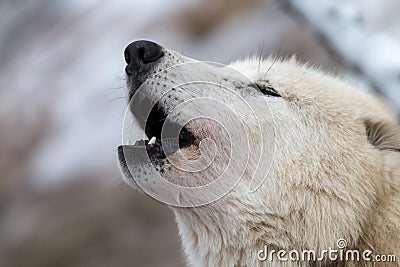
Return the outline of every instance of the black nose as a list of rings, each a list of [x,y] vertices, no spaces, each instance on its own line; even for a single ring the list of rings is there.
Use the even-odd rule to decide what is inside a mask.
[[[133,42],[127,46],[124,52],[125,60],[127,65],[125,69],[128,75],[132,75],[138,72],[145,70],[149,63],[155,62],[164,55],[164,53],[161,46],[153,42],[142,40]]]

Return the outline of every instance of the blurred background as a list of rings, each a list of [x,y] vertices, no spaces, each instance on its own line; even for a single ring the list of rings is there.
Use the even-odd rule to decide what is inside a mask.
[[[0,267],[11,267],[172,266],[185,266],[172,213],[167,207],[144,195],[130,189],[121,181],[116,159],[116,148],[122,141],[122,126],[126,103],[123,50],[127,44],[137,39],[150,39],[193,58],[224,63],[250,55],[271,55],[288,56],[295,54],[304,62],[308,61],[339,74],[358,86],[389,100],[396,110],[400,111],[400,0],[371,1],[367,0],[217,0],[119,0],[109,1],[87,0],[47,0],[23,1],[1,0],[0,5]]]

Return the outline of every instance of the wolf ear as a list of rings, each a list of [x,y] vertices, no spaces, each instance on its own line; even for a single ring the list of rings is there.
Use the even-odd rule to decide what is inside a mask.
[[[364,124],[366,128],[367,137],[370,143],[380,150],[389,151],[400,152],[400,125],[389,122],[376,122],[369,120],[365,120]]]

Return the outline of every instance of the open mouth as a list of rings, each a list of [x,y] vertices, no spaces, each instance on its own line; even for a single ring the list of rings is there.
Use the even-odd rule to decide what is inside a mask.
[[[145,123],[144,129],[145,133],[148,138],[147,140],[140,140],[135,143],[134,146],[145,146],[148,154],[152,162],[159,162],[180,149],[188,147],[195,143],[195,137],[186,127],[167,119],[168,115],[160,105],[157,104],[153,106]]]

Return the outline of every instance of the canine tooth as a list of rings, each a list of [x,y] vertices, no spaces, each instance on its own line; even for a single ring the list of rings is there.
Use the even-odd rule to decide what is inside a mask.
[[[127,139],[126,144],[127,145],[131,145],[132,144],[130,139]]]
[[[148,143],[150,145],[154,145],[156,142],[156,137],[155,136],[151,138]]]

